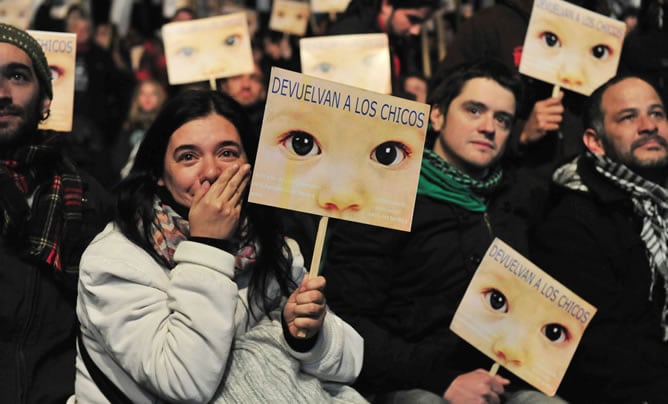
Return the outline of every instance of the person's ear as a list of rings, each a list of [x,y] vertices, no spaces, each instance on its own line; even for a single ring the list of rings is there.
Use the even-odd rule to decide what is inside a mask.
[[[44,97],[42,102],[41,111],[40,109],[41,115],[40,113],[41,120],[47,120],[50,115],[50,107],[52,100],[47,97]]]
[[[379,15],[384,23],[387,23],[388,19],[391,17],[394,10],[394,8],[392,4],[390,4],[389,0],[382,0]]]
[[[585,129],[583,136],[583,141],[587,149],[593,153],[597,155],[605,155],[605,151],[602,139],[600,135],[592,128]]]
[[[439,107],[440,106],[434,105],[431,110],[430,115],[431,126],[434,131],[439,131],[441,130],[443,126],[445,121],[445,117],[442,113]]]

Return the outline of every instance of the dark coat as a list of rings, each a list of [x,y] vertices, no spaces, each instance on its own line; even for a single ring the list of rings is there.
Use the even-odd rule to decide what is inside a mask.
[[[527,246],[524,224],[527,211],[512,199],[507,198],[508,187],[502,185],[491,202],[487,213],[472,212],[453,204],[418,194],[410,233],[406,232],[342,221],[330,221],[324,274],[327,280],[326,296],[332,309],[355,328],[365,340],[363,367],[355,387],[366,394],[417,388],[426,389],[442,395],[457,375],[480,368],[490,369],[493,362],[450,331],[450,323],[468,284],[482,257],[495,235],[521,251]]]
[[[29,262],[17,255],[16,248],[8,243],[11,235],[0,237],[0,403],[64,403],[74,392],[75,364],[76,353],[75,344],[78,326],[75,310],[77,278],[56,273],[52,268]],[[78,240],[73,240],[78,247],[76,256],[68,259],[78,261],[82,251],[110,218],[109,199],[105,191],[89,176],[84,175],[83,225]],[[64,267],[69,262],[63,262]]]
[[[109,151],[119,133],[134,84],[132,76],[129,72],[116,68],[110,53],[96,44],[90,43],[88,47],[77,47],[77,74],[75,78],[75,87],[72,131],[68,135],[68,153],[78,166],[84,169],[96,178],[96,180],[109,189],[119,180],[118,172],[114,171]]]
[[[629,196],[596,172],[590,159],[580,158],[578,168],[583,183],[590,189],[588,193],[563,189],[557,190],[548,215],[531,242],[531,255],[534,262],[571,290],[599,309],[587,329],[565,376],[558,394],[571,403],[642,403],[666,403],[666,386],[668,379],[668,344],[663,342],[660,329],[660,310],[663,304],[663,283],[659,276],[650,301],[651,274],[644,244],[640,237],[641,220],[634,210]]]

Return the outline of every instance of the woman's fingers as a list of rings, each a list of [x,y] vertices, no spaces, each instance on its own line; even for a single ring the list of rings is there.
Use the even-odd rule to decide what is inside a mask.
[[[219,199],[222,197],[230,182],[239,172],[242,166],[239,166],[238,164],[234,164],[224,168],[223,170],[216,180],[212,183],[211,190],[209,194],[211,199]]]
[[[240,206],[246,189],[250,181],[250,175],[245,175],[241,180],[237,187],[235,191],[232,195],[229,201],[232,206]]]
[[[249,182],[250,164],[238,165],[235,164],[225,168],[216,181],[211,184],[210,189],[205,196],[207,203],[220,208],[227,206],[237,206]]]
[[[250,164],[234,164],[225,168],[216,180],[211,184],[206,180],[194,194],[189,216],[191,224],[191,234],[215,238],[227,238],[236,230],[241,212],[244,192],[250,180]]]
[[[205,182],[201,184],[197,190],[195,192],[192,198],[192,202],[191,205],[194,205],[200,202],[205,196],[208,192],[211,187],[210,183],[205,181]]]
[[[226,168],[212,186],[212,196],[217,199],[221,200],[223,202],[230,201],[238,194],[242,194],[247,184],[250,171],[250,164],[245,164],[240,166],[236,165]]]

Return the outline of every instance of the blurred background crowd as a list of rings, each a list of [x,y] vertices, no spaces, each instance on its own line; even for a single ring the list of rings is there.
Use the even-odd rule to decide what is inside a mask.
[[[165,99],[187,86],[210,85],[206,82],[175,86],[169,84],[160,30],[164,23],[201,18],[243,11],[247,14],[256,66],[254,73],[218,81],[219,89],[230,94],[246,107],[258,130],[261,122],[267,82],[271,65],[300,72],[299,37],[269,29],[269,21],[272,10],[272,0],[200,0],[178,1],[134,0],[48,0],[30,2],[30,15],[19,14],[20,9],[5,2],[5,10],[0,13],[0,20],[12,23],[14,18],[25,20],[29,29],[77,33],[73,130],[69,137],[71,153],[76,162],[93,174],[104,186],[111,187],[129,170],[136,147]],[[462,24],[487,8],[501,4],[516,9],[527,21],[533,1],[483,0],[458,1],[452,0],[433,0],[439,8],[428,19],[418,22],[421,29],[402,33],[389,32],[393,66],[393,94],[425,102],[429,79],[440,62],[446,58]],[[668,49],[665,45],[666,31],[664,27],[663,2],[659,0],[618,0],[596,1],[585,0],[572,2],[623,21],[628,25],[628,35],[621,64],[629,69],[654,74],[664,89],[668,70]],[[347,11],[340,13],[311,13],[304,37],[332,34],[372,32],[377,28],[342,23],[348,15],[366,7],[372,14],[382,0],[352,1]]]

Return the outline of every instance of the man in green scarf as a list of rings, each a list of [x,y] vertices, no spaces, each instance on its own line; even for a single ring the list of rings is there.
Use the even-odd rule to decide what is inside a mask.
[[[512,186],[511,173],[501,170],[500,163],[521,97],[521,83],[517,74],[499,62],[482,60],[440,72],[433,80],[428,101],[432,105],[430,141],[423,160],[411,233],[343,221],[331,221],[324,273],[327,278],[328,304],[363,336],[365,341],[364,364],[355,387],[378,403],[464,403],[477,402],[498,403],[502,397],[509,403],[555,400],[536,392],[510,393],[527,387],[522,382],[501,371],[502,376],[491,376],[488,371],[493,362],[449,330],[450,322],[478,264],[493,239],[498,237],[521,252],[526,253],[527,238],[528,196],[522,196],[523,190]]]

